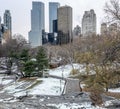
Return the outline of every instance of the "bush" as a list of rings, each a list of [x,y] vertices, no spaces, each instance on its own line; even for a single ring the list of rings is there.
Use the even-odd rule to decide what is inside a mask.
[[[34,61],[28,60],[28,61],[24,63],[24,67],[23,71],[25,72],[25,77],[29,77],[34,74],[33,73],[35,70],[35,65]]]
[[[43,76],[43,72],[49,67],[48,63],[48,59],[46,51],[43,47],[40,47],[37,53],[36,58],[36,63],[38,70],[38,76],[41,77]]]
[[[70,75],[74,75],[79,73],[79,69],[72,69],[70,73]]]

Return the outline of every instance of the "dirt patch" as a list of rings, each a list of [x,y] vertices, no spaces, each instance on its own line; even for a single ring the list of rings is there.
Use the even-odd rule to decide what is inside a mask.
[[[33,84],[28,87],[27,88],[27,89],[31,89],[37,85],[43,82],[41,81],[43,80],[36,80]]]
[[[23,81],[33,81],[39,78],[37,77],[28,77],[26,78],[22,78],[18,80],[18,82]]]

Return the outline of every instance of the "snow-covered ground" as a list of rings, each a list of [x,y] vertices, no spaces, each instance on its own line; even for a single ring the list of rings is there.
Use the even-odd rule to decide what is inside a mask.
[[[5,92],[10,93],[15,95],[13,96],[19,96],[27,94],[25,93],[32,95],[61,95],[63,90],[64,85],[64,81],[62,80],[57,79],[53,78],[40,78],[36,79],[33,81],[24,81],[26,80],[21,81],[17,81],[2,79],[4,76],[2,77],[1,75],[0,80],[0,84],[5,85],[5,86],[2,91],[0,91],[1,92]],[[65,77],[65,78],[69,76],[72,69],[72,66],[70,65],[64,65],[66,66],[61,66],[57,68],[49,70],[48,73],[51,75],[57,75],[55,76]],[[84,72],[85,70],[84,66],[82,65],[77,64],[73,64],[75,69],[79,69],[81,71],[79,72]],[[36,81],[43,81],[41,82],[30,89],[26,89]],[[110,92],[120,92],[120,88],[116,89],[109,89]]]
[[[113,89],[109,89],[109,93],[110,92],[120,93],[120,88],[111,88]]]
[[[86,102],[86,103],[77,104],[75,103],[66,103],[56,104],[58,105],[54,104],[47,104],[47,106],[54,106],[59,109],[107,109],[105,108],[104,108],[96,106],[97,107],[91,106],[91,104]]]
[[[13,82],[13,80],[11,79],[3,79],[7,76],[2,74],[0,76],[0,84],[3,85],[7,85]],[[1,72],[2,72],[2,71],[1,70]],[[3,72],[4,72],[4,71],[3,70]],[[9,77],[9,76],[8,75],[8,77]]]
[[[29,92],[28,93],[33,95],[37,94],[40,95],[38,94],[43,95],[61,95],[62,93],[62,92],[64,85],[64,81],[58,80],[59,79],[47,78],[42,78],[44,79],[39,79],[43,81],[42,83],[29,90]]]
[[[72,69],[73,69],[71,65],[64,65],[66,66],[61,66],[57,68],[51,70],[50,69],[48,73],[52,75],[60,76],[63,77],[61,76],[65,77],[68,77],[69,76]],[[79,64],[73,64],[74,68],[75,69],[79,69],[81,73],[82,72],[85,71],[84,66]]]
[[[5,92],[10,93],[15,95],[13,96],[18,96],[23,95],[27,93],[31,95],[39,94],[42,95],[61,95],[63,90],[64,85],[64,81],[62,80],[57,79],[53,78],[39,78],[35,80],[30,82],[31,81],[15,81],[10,85],[5,86],[3,90],[1,91],[3,92]],[[62,77],[66,77],[65,78],[69,76],[72,69],[72,66],[70,65],[64,65],[66,66],[57,67],[59,68],[52,69],[48,71],[49,74],[58,76]],[[27,87],[28,87],[36,81],[39,81],[37,80],[41,81],[43,82],[39,82],[41,83],[37,85],[31,89],[27,89]],[[3,84],[7,83],[5,84],[10,84],[11,80],[7,80],[3,81],[1,77],[0,79],[1,83]],[[81,66],[77,64],[74,64],[74,68],[79,69],[79,68],[83,66]]]
[[[0,92],[0,93],[4,93],[8,92],[7,93],[15,96],[16,97],[22,96],[27,94],[30,95],[61,95],[63,90],[64,85],[64,81],[62,80],[51,78],[37,78],[33,80],[29,81],[25,80],[19,81],[7,80],[1,79],[5,76],[1,76],[0,79],[0,84],[5,85],[4,87]],[[89,102],[85,102],[80,104],[74,103],[63,103],[57,104],[57,105],[53,103],[54,104],[46,104],[49,106],[53,106],[59,109],[79,109],[77,108],[85,109],[83,108],[88,109],[104,109],[106,108],[95,107],[91,106],[91,103]],[[72,69],[72,66],[70,65],[64,65],[66,66],[62,66],[54,69],[52,69],[47,72],[51,75],[53,75],[67,78],[69,76]],[[75,64],[74,63],[74,68],[79,69],[82,74],[85,70],[85,69],[83,65]],[[40,83],[31,88],[27,88],[29,87],[37,81],[41,81]],[[109,89],[110,92],[120,92],[120,88],[118,89]],[[0,99],[0,102],[4,100]],[[13,101],[14,103],[14,98]],[[110,104],[109,102],[108,105]],[[11,101],[12,103],[12,100]]]

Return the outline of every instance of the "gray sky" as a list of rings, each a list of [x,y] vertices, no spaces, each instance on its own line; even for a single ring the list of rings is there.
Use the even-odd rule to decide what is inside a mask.
[[[104,12],[103,10],[105,5],[105,1],[106,2],[111,0],[0,0],[0,15],[3,22],[3,14],[5,10],[5,9],[9,9],[11,11],[12,19],[12,33],[14,34],[19,33],[23,35],[27,40],[28,38],[28,32],[30,31],[31,25],[30,11],[32,7],[32,1],[41,1],[45,3],[45,18],[46,22],[45,23],[45,28],[47,32],[49,30],[48,15],[48,3],[52,1],[53,2],[58,2],[62,5],[68,5],[72,7],[73,9],[73,27],[77,25],[80,25],[81,27],[81,20],[84,13],[84,11],[91,10],[89,9],[94,9],[97,16],[97,33],[101,32],[100,31],[100,25],[103,21],[104,17]]]

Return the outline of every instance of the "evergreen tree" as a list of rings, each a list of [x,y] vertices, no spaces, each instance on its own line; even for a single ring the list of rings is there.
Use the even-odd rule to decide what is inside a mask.
[[[44,48],[42,47],[40,47],[37,54],[36,58],[37,62],[36,60],[38,71],[38,76],[41,76],[39,77],[43,76],[43,71],[45,71],[48,67],[48,61],[47,54]]]
[[[19,56],[20,60],[24,62],[28,61],[30,58],[29,54],[29,50],[27,49],[23,49]]]
[[[24,69],[23,70],[25,73],[25,77],[30,77],[34,75],[33,73],[35,70],[35,62],[31,60],[27,60],[24,64]]]
[[[29,50],[27,49],[23,49],[19,54],[18,58],[17,65],[18,66],[20,71],[24,76],[25,77],[30,76],[30,74],[31,72],[28,66],[28,62],[30,59],[29,54]],[[24,74],[23,72],[24,70]],[[28,72],[29,70],[30,72]]]
[[[30,60],[29,51],[29,49],[22,49],[21,52],[17,53],[18,54],[14,56],[17,56],[13,58],[15,58],[15,61],[18,67],[18,69],[21,73],[23,77],[28,77],[32,76],[33,71],[35,70],[34,66],[34,62]]]

